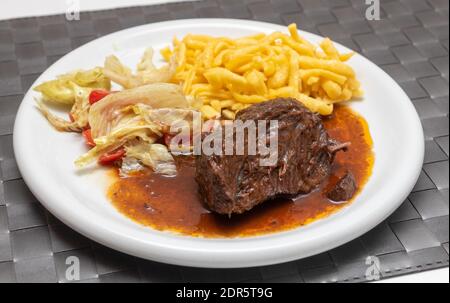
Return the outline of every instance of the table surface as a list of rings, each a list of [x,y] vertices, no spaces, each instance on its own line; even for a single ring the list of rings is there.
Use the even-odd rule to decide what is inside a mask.
[[[48,15],[65,13],[67,9],[68,3],[72,3],[77,0],[62,1],[60,0],[42,0],[38,1],[20,0],[2,0],[2,8],[0,11],[0,20],[5,20],[23,17]],[[91,11],[114,8],[143,5],[147,5],[174,2],[184,2],[190,0],[128,0],[124,1],[118,0],[98,0],[94,1],[82,0],[78,1],[81,11]],[[393,283],[415,283],[438,282],[449,283],[449,267],[402,276],[378,281],[380,283],[392,282]]]

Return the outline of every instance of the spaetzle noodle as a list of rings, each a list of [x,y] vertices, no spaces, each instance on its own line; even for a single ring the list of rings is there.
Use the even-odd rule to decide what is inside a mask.
[[[276,32],[267,35],[262,33],[236,39],[195,34],[188,34],[181,41],[174,37],[172,46],[162,49],[161,54],[168,63],[175,59],[177,66],[171,81],[182,86],[184,94],[191,96],[198,101],[192,104],[208,118],[218,117],[231,118],[240,110],[252,104],[261,102],[270,98],[285,97],[296,98],[312,111],[325,115],[332,114],[334,104],[362,96],[362,91],[353,69],[345,62],[351,58],[353,53],[340,53],[329,38],[325,38],[317,47],[299,35],[296,24],[292,24],[288,26],[288,34]]]

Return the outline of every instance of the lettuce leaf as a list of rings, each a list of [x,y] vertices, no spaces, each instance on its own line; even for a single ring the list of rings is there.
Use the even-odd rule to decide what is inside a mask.
[[[151,108],[155,109],[162,108],[188,108],[189,105],[180,88],[178,85],[166,83],[155,83],[114,93],[107,96],[100,101],[92,105],[89,112],[89,125],[90,123],[93,138],[95,138],[106,135],[117,126],[124,117],[129,114],[128,108],[139,103],[147,105]]]
[[[47,81],[35,87],[34,90],[41,93],[45,101],[53,102],[59,104],[72,105],[75,101],[75,96],[76,92],[74,90],[73,83],[80,87],[95,89],[103,89],[110,90],[111,86],[110,80],[104,76],[102,69],[103,68],[97,67],[93,69],[84,71],[82,70],[59,76],[56,80]]]

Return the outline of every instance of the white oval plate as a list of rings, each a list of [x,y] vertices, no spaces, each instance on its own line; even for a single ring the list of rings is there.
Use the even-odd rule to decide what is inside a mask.
[[[69,226],[88,237],[114,249],[136,256],[156,261],[180,265],[204,267],[246,267],[273,264],[306,257],[325,251],[345,243],[365,233],[382,221],[398,207],[413,188],[421,169],[424,151],[423,131],[417,113],[407,96],[392,78],[364,57],[356,54],[349,62],[356,72],[365,92],[364,101],[351,103],[352,108],[364,116],[368,123],[373,138],[376,157],[372,175],[362,191],[351,205],[328,217],[301,228],[279,233],[247,238],[217,239],[198,238],[157,231],[137,224],[116,211],[105,196],[107,183],[103,170],[94,170],[88,174],[79,174],[72,162],[86,150],[81,135],[56,132],[36,109],[34,98],[38,95],[30,90],[25,96],[17,115],[14,131],[14,147],[16,159],[23,178],[33,193],[49,211]],[[95,40],[71,52],[55,63],[42,74],[33,85],[52,79],[57,75],[76,69],[86,69],[103,64],[106,55],[115,54],[130,66],[135,66],[145,47],[152,46],[157,50],[169,44],[174,36],[181,37],[189,33],[197,33],[236,37],[262,32],[286,31],[286,27],[260,22],[224,19],[190,19],[145,25],[117,32]],[[321,41],[321,37],[301,31],[304,37],[316,43]],[[338,45],[340,51],[350,51],[345,47]]]

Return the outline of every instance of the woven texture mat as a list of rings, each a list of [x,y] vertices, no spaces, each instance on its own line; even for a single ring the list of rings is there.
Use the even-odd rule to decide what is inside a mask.
[[[105,282],[177,282],[262,281],[285,282],[354,282],[366,280],[366,256],[378,256],[381,278],[448,266],[449,238],[449,52],[448,0],[419,0],[381,1],[381,21],[369,21],[365,19],[365,0],[207,0],[205,1],[110,10],[81,14],[81,20],[67,22],[64,15],[0,21],[0,282],[65,282],[66,260],[67,256],[77,256],[80,260],[82,281]],[[12,133],[15,114],[24,94],[36,78],[54,61],[78,46],[103,35],[128,27],[159,21],[195,17],[221,17],[251,19],[281,24],[296,22],[301,29],[329,37],[365,55],[391,75],[409,95],[421,118],[426,137],[425,163],[418,182],[409,197],[393,215],[367,234],[343,246],[307,259],[267,267],[236,269],[201,269],[167,265],[144,260],[122,254],[88,240],[52,217],[31,194],[22,180],[13,155]]]

